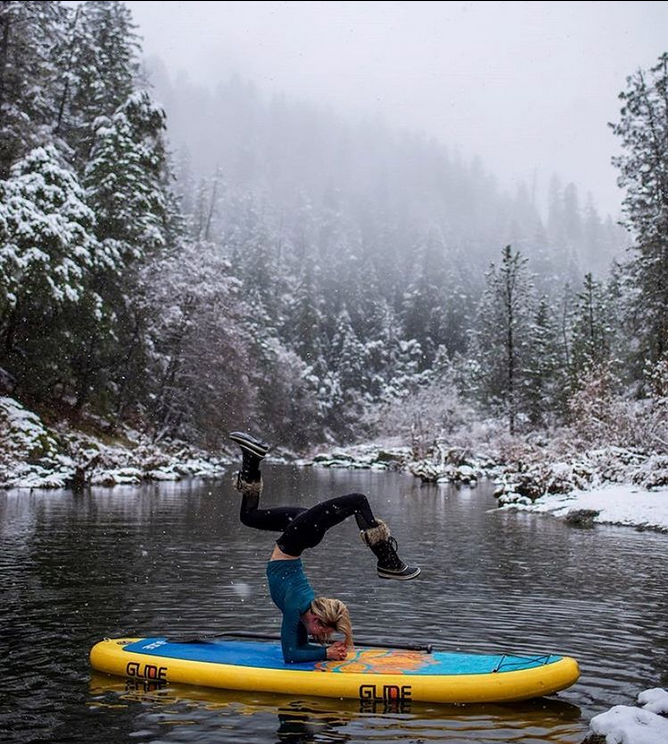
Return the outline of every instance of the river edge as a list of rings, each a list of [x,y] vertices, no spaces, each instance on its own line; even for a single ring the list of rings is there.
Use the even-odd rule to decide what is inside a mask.
[[[0,489],[44,489],[81,488],[87,486],[137,485],[145,481],[175,481],[187,478],[216,478],[227,472],[233,461],[231,452],[212,453],[182,441],[168,440],[156,442],[147,434],[125,426],[115,431],[106,431],[106,423],[91,416],[82,421],[87,430],[72,425],[65,419],[49,426],[37,415],[12,398],[0,397]]]
[[[292,452],[275,450],[269,460],[278,463],[293,463],[301,467],[357,468],[406,472],[426,483],[444,484],[456,483],[465,488],[474,488],[482,479],[494,481],[501,508],[550,514],[580,526],[590,526],[597,522],[628,525],[643,529],[668,529],[668,489],[648,490],[628,482],[609,483],[603,470],[590,466],[597,457],[618,477],[629,473],[629,463],[646,478],[653,469],[640,467],[648,461],[637,453],[602,451],[578,456],[577,464],[562,462],[525,465],[519,460],[509,464],[494,455],[475,455],[469,449],[438,443],[426,457],[416,458],[412,448],[399,442],[384,442],[316,451],[305,458],[297,458]],[[48,427],[34,414],[10,399],[0,399],[5,420],[0,419],[0,488],[74,488],[78,477],[81,485],[139,484],[144,481],[177,480],[193,477],[214,478],[229,474],[238,462],[237,452],[210,453],[181,442],[152,443],[148,437],[128,429],[115,439],[90,435],[63,425]],[[582,744],[605,744],[610,741],[622,741],[626,744],[654,744],[665,739],[666,719],[642,702],[642,696],[652,692],[668,697],[667,691],[658,689],[639,694],[638,702],[642,707],[618,706],[591,719],[591,733]],[[581,476],[586,473],[591,490],[575,489],[544,494],[532,499],[521,492],[529,472],[534,474],[532,483],[541,482],[535,475],[549,473],[562,490],[569,484],[569,475]],[[626,510],[626,514],[613,514],[613,508]],[[643,733],[651,735],[653,739],[639,738]],[[583,462],[589,465],[589,471],[583,470]],[[10,420],[11,427],[2,426]]]
[[[373,443],[321,452],[306,460],[301,460],[299,464],[335,468],[369,468],[377,470],[393,469],[410,473],[425,483],[453,484],[474,488],[480,480],[492,480],[495,484],[495,494],[500,509],[552,515],[578,527],[590,527],[596,524],[623,525],[641,529],[668,533],[668,475],[664,456],[647,455],[618,448],[598,449],[580,453],[575,458],[552,461],[533,452],[509,462],[500,458],[499,453],[475,454],[464,448],[437,443],[429,457],[416,459],[411,447],[394,443]]]
[[[629,526],[668,533],[668,456],[612,447],[569,453],[519,440],[499,446],[486,446],[481,453],[465,446],[454,446],[445,441],[437,441],[424,453],[398,440],[386,440],[345,447],[320,448],[301,458],[291,451],[274,448],[267,460],[316,467],[403,471],[426,483],[451,484],[473,487],[482,479],[494,481],[499,508],[552,515],[578,526],[592,526],[597,523]],[[145,481],[176,481],[185,478],[218,478],[230,472],[238,460],[235,446],[215,453],[178,441],[153,442],[149,436],[126,427],[113,436],[100,433],[100,421],[90,420],[90,434],[61,421],[49,427],[39,417],[12,398],[0,397],[0,489],[67,488],[90,486],[135,485]]]

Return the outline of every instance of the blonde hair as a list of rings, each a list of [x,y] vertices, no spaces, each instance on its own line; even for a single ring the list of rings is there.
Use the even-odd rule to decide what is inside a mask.
[[[353,648],[353,641],[352,626],[349,611],[346,605],[341,600],[323,597],[316,597],[311,603],[311,610],[315,616],[319,618],[323,624],[344,635],[346,646]]]

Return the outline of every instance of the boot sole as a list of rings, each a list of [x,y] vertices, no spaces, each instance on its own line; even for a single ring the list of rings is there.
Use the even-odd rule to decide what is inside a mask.
[[[388,573],[382,573],[377,570],[377,574],[380,578],[394,580],[404,580],[402,581],[410,580],[417,577],[421,573],[421,569],[417,567],[417,569],[414,573],[404,575],[397,573],[398,574]]]
[[[246,450],[258,457],[263,458],[267,453],[269,449],[269,445],[249,438],[247,435],[239,432],[231,432],[229,438],[240,446],[242,450]]]

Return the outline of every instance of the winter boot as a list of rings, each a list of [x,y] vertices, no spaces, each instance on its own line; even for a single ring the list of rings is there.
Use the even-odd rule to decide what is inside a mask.
[[[244,515],[252,512],[258,509],[260,497],[263,489],[263,484],[261,479],[255,482],[248,482],[242,479],[241,473],[238,473],[234,484],[236,488],[242,495],[242,502],[241,506],[242,522],[244,521]]]
[[[257,492],[258,498],[261,488],[261,475],[259,467],[269,448],[268,444],[250,435],[243,432],[230,432],[230,438],[239,445],[242,451],[242,467],[238,474],[236,486],[238,490],[245,494],[247,490],[251,496],[250,491]]]
[[[418,567],[411,567],[404,563],[397,554],[397,540],[393,538],[387,525],[381,520],[377,520],[377,526],[361,530],[361,536],[363,540],[378,558],[377,571],[379,577],[388,579],[409,580],[418,576],[422,570]]]

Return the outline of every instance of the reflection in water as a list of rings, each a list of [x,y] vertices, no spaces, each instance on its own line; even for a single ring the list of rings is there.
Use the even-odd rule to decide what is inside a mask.
[[[308,574],[317,593],[341,597],[350,606],[357,635],[371,642],[428,643],[448,651],[539,653],[565,653],[578,659],[583,674],[579,682],[556,698],[511,706],[424,707],[396,710],[360,708],[359,702],[278,699],[210,691],[145,690],[146,698],[133,700],[125,689],[90,692],[88,650],[99,638],[131,635],[202,634],[241,629],[276,635],[281,620],[267,593],[264,569],[275,536],[244,528],[238,521],[239,498],[228,482],[189,482],[100,489],[77,495],[66,492],[1,492],[0,502],[0,740],[18,744],[41,741],[122,744],[129,742],[197,742],[244,741],[265,744],[283,740],[373,742],[395,741],[502,742],[581,744],[592,716],[616,704],[631,704],[640,690],[664,684],[668,673],[667,588],[668,536],[610,527],[574,531],[555,519],[496,511],[490,484],[468,489],[421,484],[417,479],[393,473],[267,467],[265,502],[310,505],[323,498],[357,490],[368,494],[375,511],[390,523],[406,558],[423,566],[419,580],[400,583],[377,580],[374,558],[359,539],[354,525],[343,525],[328,533],[319,549],[304,556]]]
[[[285,744],[314,744],[318,742],[347,742],[359,739],[359,730],[363,729],[366,740],[380,741],[423,740],[442,737],[449,730],[465,741],[513,741],[499,736],[542,736],[521,741],[571,741],[561,737],[572,722],[580,719],[581,712],[578,707],[564,701],[546,698],[509,705],[471,705],[461,706],[412,703],[408,701],[360,701],[319,698],[294,698],[275,695],[220,690],[133,679],[122,679],[94,672],[90,684],[90,708],[114,708],[125,705],[129,708],[140,705],[151,710],[150,714],[138,714],[133,739],[150,739],[159,733],[162,741],[180,741],[183,736],[183,728],[207,718],[217,719],[221,730],[235,730],[235,741],[244,736],[243,720],[275,717],[276,741]],[[489,730],[490,738],[486,738],[484,728]]]

